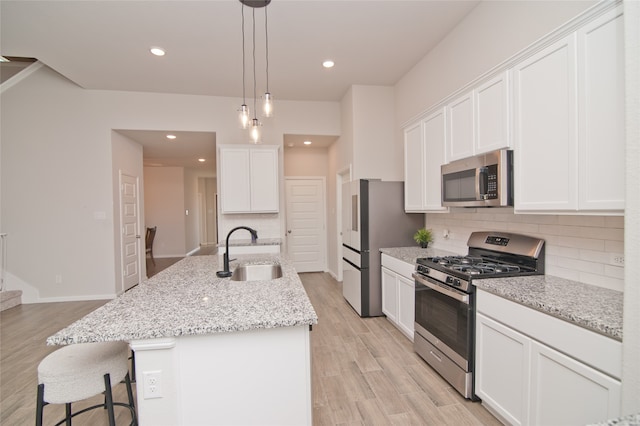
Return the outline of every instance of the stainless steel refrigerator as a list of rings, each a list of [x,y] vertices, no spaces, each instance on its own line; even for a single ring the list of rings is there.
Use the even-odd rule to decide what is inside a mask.
[[[380,248],[414,246],[413,234],[420,228],[424,227],[424,214],[409,214],[404,212],[404,182],[390,182],[378,180],[361,179],[345,183],[342,188],[343,230],[343,296],[361,317],[382,316],[381,261]]]

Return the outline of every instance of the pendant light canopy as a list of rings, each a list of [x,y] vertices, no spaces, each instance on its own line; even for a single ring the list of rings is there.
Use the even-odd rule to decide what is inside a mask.
[[[255,9],[264,8],[265,18],[265,45],[266,67],[266,91],[263,100],[263,115],[266,117],[271,117],[273,113],[273,99],[269,89],[269,64],[268,47],[267,6],[272,0],[239,0],[242,5],[242,53],[243,103],[239,110],[239,114],[240,126],[244,129],[250,128],[250,136],[253,143],[260,143],[260,130],[261,124],[257,117],[257,107],[256,109],[257,97],[256,66],[256,42],[255,19]],[[254,103],[253,108],[253,119],[250,119],[250,111],[246,103],[245,90],[245,31],[244,6],[252,7],[252,46]]]

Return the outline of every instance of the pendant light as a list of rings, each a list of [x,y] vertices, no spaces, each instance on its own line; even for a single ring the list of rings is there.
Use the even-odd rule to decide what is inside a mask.
[[[243,104],[239,110],[241,124],[244,129],[250,127],[250,138],[253,143],[260,143],[260,130],[261,124],[257,117],[257,89],[256,66],[256,44],[255,21],[255,8],[265,8],[265,44],[266,66],[266,90],[263,101],[263,113],[265,117],[271,117],[273,113],[273,99],[269,89],[268,50],[267,6],[272,0],[239,0],[242,5],[242,25],[243,57]],[[249,119],[250,112],[245,99],[245,42],[244,19],[244,6],[252,7],[252,48],[254,96],[253,115],[253,119]]]
[[[250,112],[248,106],[246,105],[245,86],[245,39],[244,16],[244,4],[241,8],[242,26],[242,79],[243,99],[243,103],[239,110],[239,121],[241,129],[246,129],[249,127],[250,117]]]
[[[265,6],[265,42],[266,76],[266,91],[264,96],[263,109],[263,113],[265,117],[271,117],[273,113],[273,102],[271,94],[269,91],[269,69],[268,32],[268,28],[267,9]]]

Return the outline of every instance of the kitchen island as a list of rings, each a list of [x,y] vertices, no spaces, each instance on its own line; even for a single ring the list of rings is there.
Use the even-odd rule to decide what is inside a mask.
[[[241,264],[279,263],[282,267],[283,277],[267,281],[233,281],[229,278],[217,278],[216,271],[222,269],[218,256],[201,256],[187,257],[47,339],[47,344],[66,344],[107,341],[128,341],[135,352],[136,362],[138,416],[141,425],[242,424],[311,424],[311,377],[309,336],[310,326],[317,323],[317,316],[293,266],[285,255],[248,255],[231,262],[231,270]]]

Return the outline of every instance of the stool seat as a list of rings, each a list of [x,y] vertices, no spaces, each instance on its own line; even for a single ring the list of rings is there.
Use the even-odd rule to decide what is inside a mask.
[[[63,347],[45,357],[38,366],[38,387],[36,421],[37,426],[42,425],[43,409],[47,404],[65,404],[66,417],[58,425],[64,422],[70,426],[72,418],[87,411],[101,407],[107,410],[110,425],[115,425],[114,405],[123,406],[129,409],[131,413],[131,425],[137,425],[137,419],[128,368],[129,346],[124,342],[99,342],[74,344]],[[105,393],[104,403],[89,407],[72,414],[71,404],[75,402],[93,397]],[[128,403],[114,402],[112,394],[112,385],[124,381],[127,387]]]
[[[128,345],[124,342],[99,342],[97,343],[74,344],[63,347],[48,355],[38,366],[38,384],[45,384],[44,401],[53,404],[73,402],[89,398],[104,392],[104,375],[109,374],[113,384],[120,382],[128,372]]]

